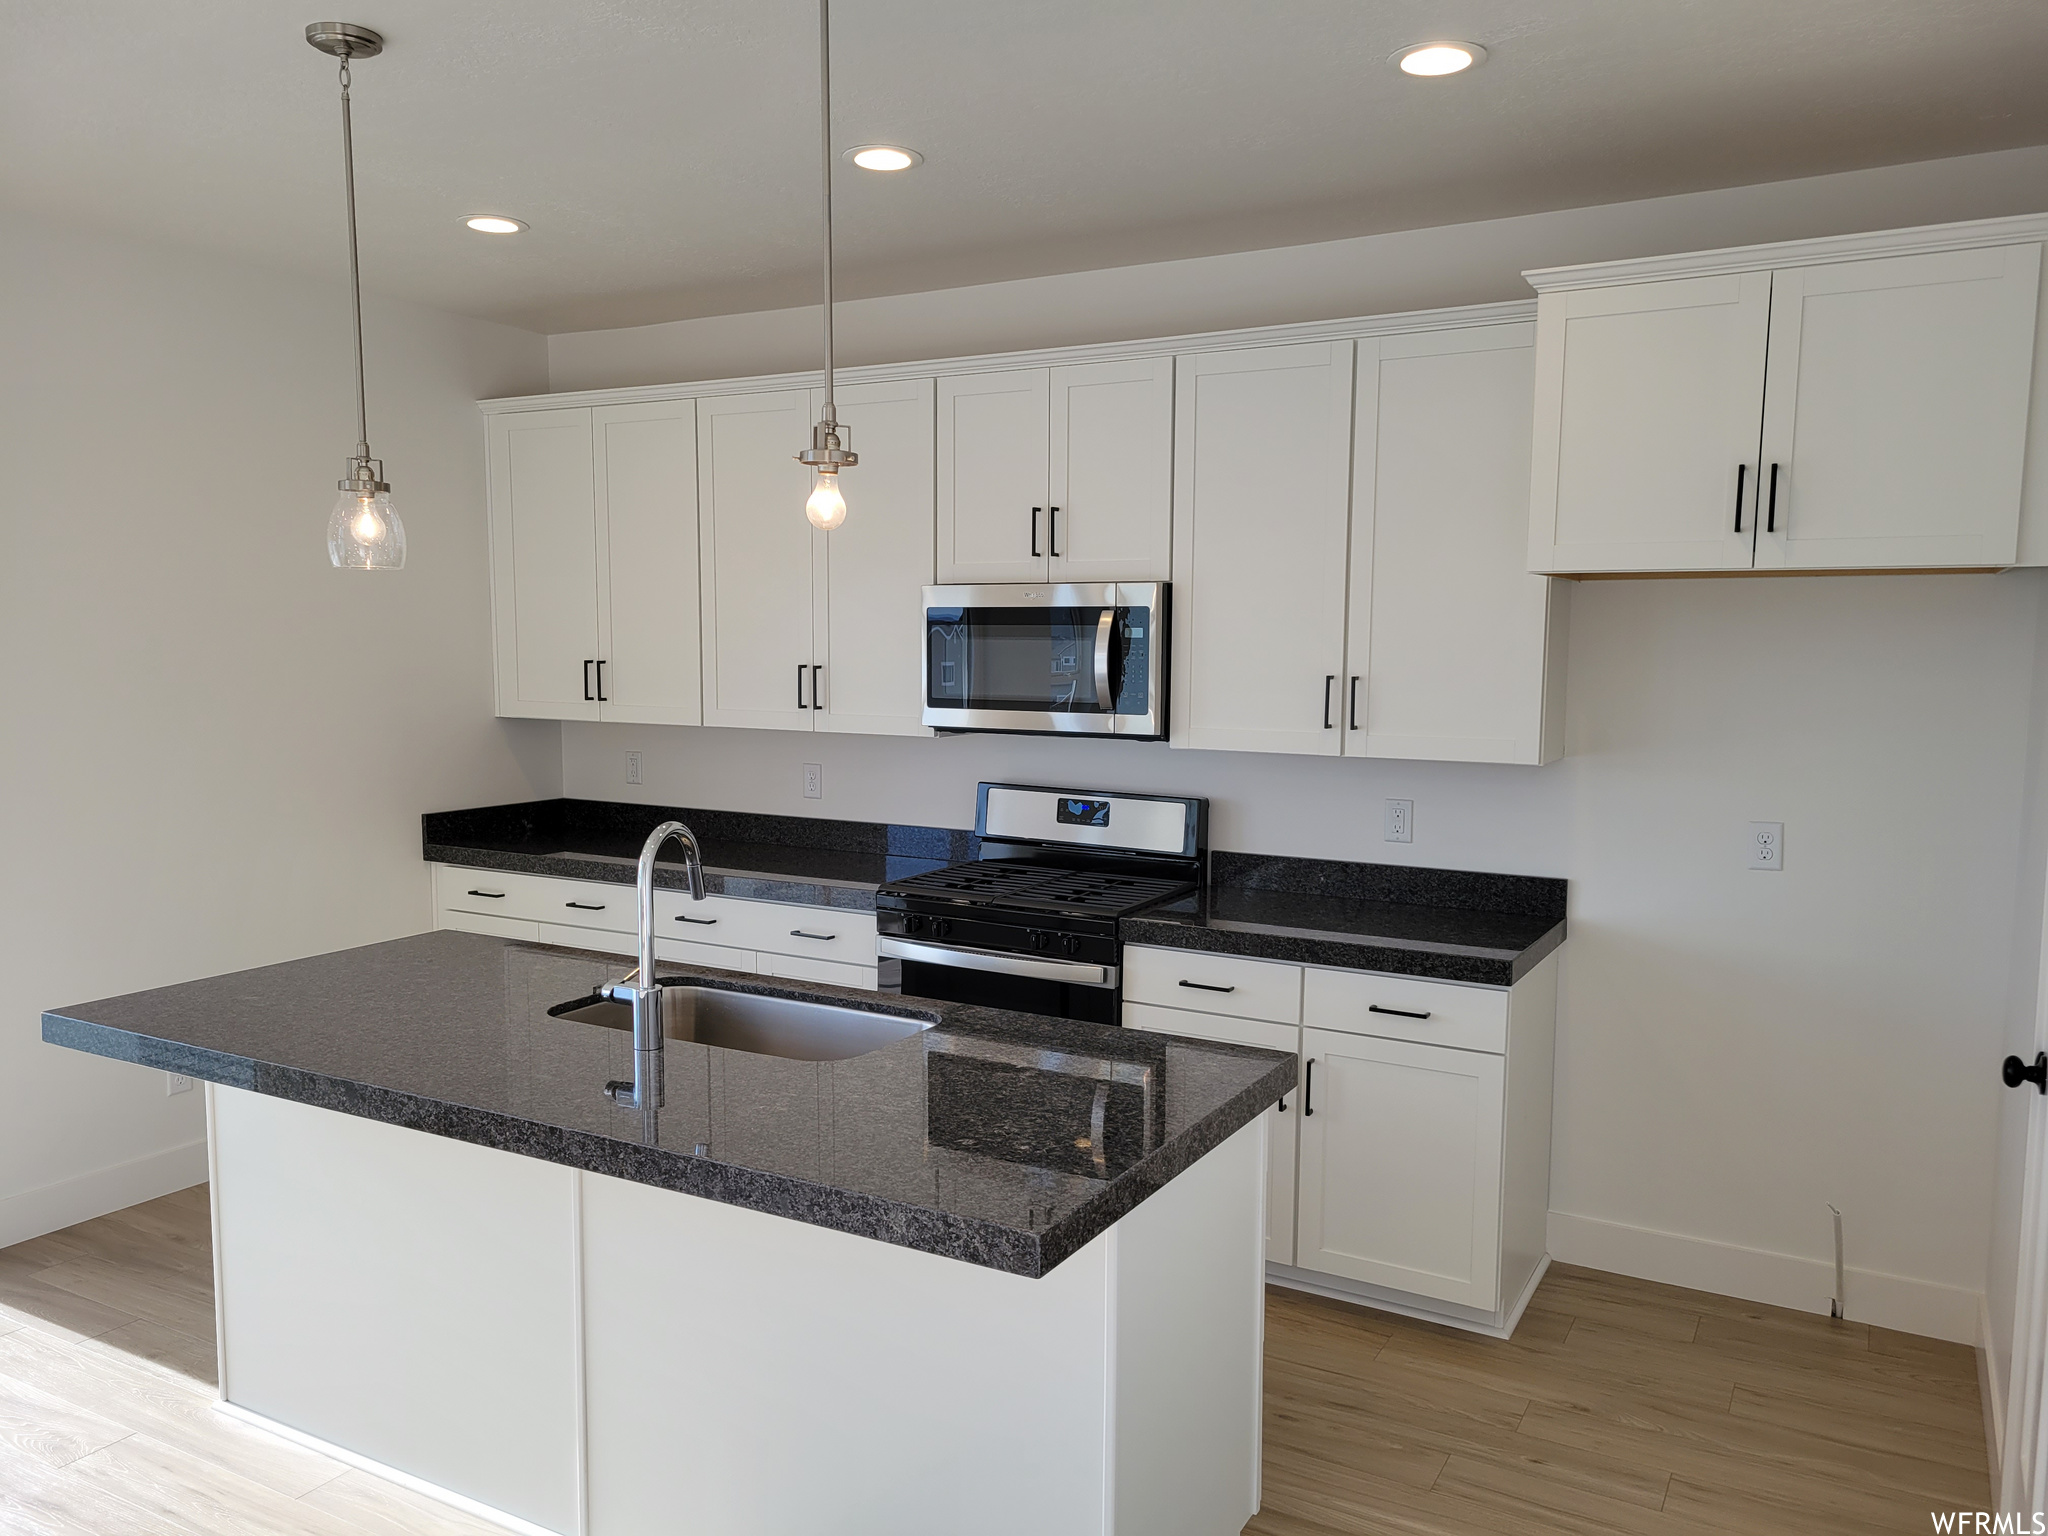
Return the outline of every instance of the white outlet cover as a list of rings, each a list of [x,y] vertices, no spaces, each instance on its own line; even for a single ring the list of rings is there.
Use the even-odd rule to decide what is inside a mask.
[[[1384,801],[1383,826],[1383,841],[1394,843],[1411,843],[1413,839],[1414,804],[1412,800],[1390,798]]]
[[[811,763],[803,764],[803,794],[805,798],[816,799],[822,798],[822,765]]]
[[[1749,826],[1749,868],[1754,870],[1779,871],[1783,866],[1783,824],[1775,822],[1751,822]]]
[[[190,1092],[195,1086],[195,1080],[187,1075],[166,1072],[165,1076],[166,1080],[166,1095],[170,1096]]]
[[[642,782],[641,771],[642,754],[638,751],[630,751],[625,754],[626,760],[626,783],[636,785]]]

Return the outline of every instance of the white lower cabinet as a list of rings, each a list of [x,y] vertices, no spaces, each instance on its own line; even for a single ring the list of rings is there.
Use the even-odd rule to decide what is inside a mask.
[[[656,953],[661,960],[873,989],[877,983],[876,919],[872,912],[713,895],[697,902],[682,892],[662,888],[655,892]],[[633,886],[448,865],[434,865],[435,927],[630,956],[637,952],[637,909]]]
[[[1504,1058],[1493,1054],[1309,1029],[1304,1031],[1298,1264],[1307,1268],[1488,1311],[1498,1307],[1498,1262]]]
[[[1298,1127],[1298,1093],[1290,1093],[1268,1109],[1264,1118],[1268,1141],[1268,1174],[1266,1256],[1268,1263],[1295,1263],[1296,1239],[1296,1178]],[[1284,1051],[1300,1050],[1300,1029],[1258,1020],[1236,1019],[1126,1001],[1121,1019],[1125,1028]]]
[[[1500,1336],[1510,1334],[1545,1263],[1557,960],[1549,956],[1509,989],[1145,946],[1125,947],[1125,1027],[1300,1052],[1300,1086],[1266,1114],[1270,1174],[1267,1258],[1272,1281]]]

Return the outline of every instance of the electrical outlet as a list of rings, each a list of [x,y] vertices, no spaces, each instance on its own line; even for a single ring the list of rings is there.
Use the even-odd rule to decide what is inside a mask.
[[[1776,871],[1783,869],[1783,824],[1774,822],[1751,822],[1749,826],[1749,869]]]
[[[196,1081],[188,1075],[166,1072],[166,1096],[172,1096],[192,1091]]]
[[[803,797],[810,799],[821,799],[823,794],[822,783],[822,764],[806,763],[803,767]]]
[[[638,751],[630,751],[625,754],[626,762],[626,783],[636,786],[642,782],[641,773],[641,764],[642,754]]]
[[[1412,800],[1402,799],[1387,799],[1384,803],[1383,840],[1392,843],[1412,843],[1414,805]]]

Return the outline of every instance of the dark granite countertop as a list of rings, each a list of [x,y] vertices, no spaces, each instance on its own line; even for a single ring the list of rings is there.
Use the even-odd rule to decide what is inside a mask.
[[[1560,879],[1218,853],[1213,858],[1209,891],[1123,919],[1119,930],[1125,943],[1181,948],[1494,986],[1513,985],[1564,940],[1566,882]]]
[[[1296,1083],[1294,1056],[950,1003],[666,964],[661,972],[718,989],[829,1002],[934,1026],[846,1062],[798,1061],[671,1040],[665,1051],[665,1104],[652,1123],[604,1098],[606,1081],[631,1077],[629,1034],[548,1014],[619,975],[618,958],[446,930],[44,1013],[43,1039],[79,1050],[666,1188],[1030,1277],[1045,1274],[1267,1108]],[[1101,1145],[1086,1145],[1097,1084],[1111,1084]]]
[[[872,911],[876,887],[891,880],[974,858],[979,844],[971,833],[952,829],[568,799],[426,814],[421,820],[426,861],[584,880],[632,883],[640,847],[651,829],[667,820],[682,820],[698,836],[710,893]],[[655,872],[659,886],[682,889],[685,876],[672,844]]]

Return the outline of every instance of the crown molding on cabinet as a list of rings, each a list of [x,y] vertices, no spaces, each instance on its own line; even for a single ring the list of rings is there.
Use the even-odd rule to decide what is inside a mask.
[[[1534,321],[1534,301],[1516,301],[1116,342],[835,369],[839,384],[874,383],[997,370],[1112,361],[1174,353],[1263,347]],[[769,375],[679,382],[669,384],[494,398],[477,402],[483,414],[583,406],[601,406],[696,398],[701,395],[816,388],[823,382],[820,370]]]
[[[2048,213],[2044,213],[1730,248],[1524,271],[1523,276],[1539,293],[1560,289],[1583,289],[1658,280],[1714,276],[1770,269],[2048,240]]]

